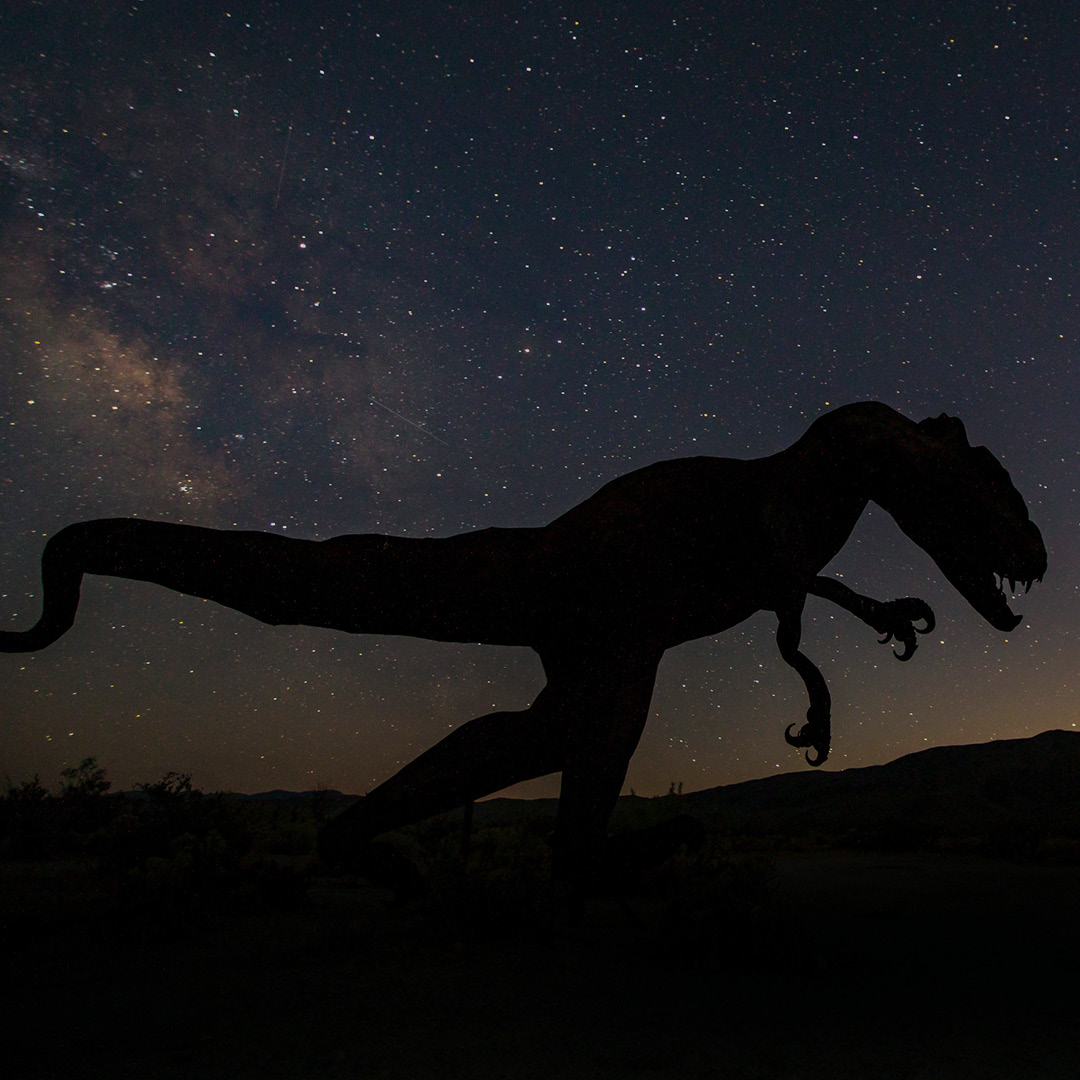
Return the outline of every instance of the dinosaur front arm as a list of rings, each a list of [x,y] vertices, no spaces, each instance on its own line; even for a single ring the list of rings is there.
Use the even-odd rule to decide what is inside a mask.
[[[876,631],[884,635],[880,643],[884,644],[894,638],[903,645],[903,652],[893,652],[899,660],[906,661],[915,653],[918,644],[916,634],[927,634],[935,628],[935,619],[932,609],[922,600],[915,598],[904,598],[883,602],[857,593],[835,579],[818,576],[813,579],[806,591],[811,594],[833,602],[849,611]],[[915,627],[916,622],[925,622],[925,627]]]
[[[777,642],[781,656],[802,678],[810,699],[806,722],[795,735],[790,724],[784,738],[792,746],[813,747],[817,758],[806,757],[810,765],[821,765],[828,757],[831,744],[831,696],[821,672],[800,650],[802,613],[806,594],[794,595],[775,609],[778,617]],[[903,653],[894,653],[900,661],[910,659],[917,646],[916,633],[929,633],[935,626],[934,614],[925,602],[916,598],[904,598],[886,602],[878,601],[855,592],[835,579],[815,577],[806,592],[829,600],[851,612],[884,636],[881,640],[883,644],[895,637],[904,647]],[[915,627],[916,622],[925,622],[925,627]]]

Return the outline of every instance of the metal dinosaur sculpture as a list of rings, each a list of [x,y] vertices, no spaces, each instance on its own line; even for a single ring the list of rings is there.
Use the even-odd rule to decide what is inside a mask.
[[[388,857],[374,837],[532,777],[563,772],[554,840],[555,873],[581,879],[595,858],[648,714],[658,664],[665,650],[688,640],[720,633],[763,609],[777,613],[779,654],[801,675],[811,700],[805,724],[787,742],[815,750],[814,766],[824,762],[830,749],[830,695],[821,673],[800,650],[801,615],[807,594],[833,601],[903,648],[897,657],[908,660],[935,621],[930,607],[916,598],[877,602],[820,573],[844,545],[869,500],[883,506],[990,625],[1007,632],[1017,625],[1002,584],[1042,580],[1047,553],[1022,497],[989,449],[970,446],[961,420],[943,415],[915,423],[881,402],[847,404],[820,417],[794,445],[772,456],[751,460],[699,457],[663,461],[622,476],[544,527],[476,531],[437,540],[349,534],[317,543],[263,532],[225,531],[134,519],[103,519],[71,525],[48,540],[42,559],[43,615],[30,631],[0,633],[0,652],[44,649],[73,625],[84,573],[145,580],[223,604],[269,624],[310,624],[344,631],[533,647],[542,660],[548,682],[528,710],[487,714],[463,725],[328,824],[320,837],[319,852],[329,862],[362,869]]]

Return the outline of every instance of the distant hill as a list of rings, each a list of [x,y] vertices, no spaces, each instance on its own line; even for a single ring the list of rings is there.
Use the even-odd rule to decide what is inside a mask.
[[[1047,838],[1080,839],[1080,732],[1053,730],[1032,737],[926,749],[881,765],[835,771],[805,770],[674,796],[622,796],[615,817],[616,828],[681,813],[692,814],[716,829],[734,835],[779,837],[884,848],[921,846],[942,841],[983,841],[1019,851]],[[498,798],[476,804],[476,823],[500,823],[555,814],[556,799],[523,800]],[[296,793],[273,791],[243,798],[278,801],[322,797],[331,813],[357,799],[336,791]]]
[[[272,790],[250,794],[231,792],[223,792],[227,797],[244,801],[270,803],[285,805],[291,803],[320,804],[327,814],[336,814],[358,800],[362,796],[346,794],[336,789],[315,789],[301,792],[297,792],[281,789]]]
[[[616,812],[616,827],[635,823],[663,806],[665,815],[692,814],[718,830],[734,835],[813,839],[879,848],[920,846],[941,841],[981,841],[1017,851],[1050,837],[1080,840],[1080,732],[1052,730],[1030,738],[929,748],[881,765],[837,771],[805,770],[655,800],[624,795]],[[478,820],[505,820],[555,810],[556,800],[494,800],[477,805]]]
[[[1027,739],[998,740],[980,744],[936,747],[910,754],[884,765],[830,772],[797,772],[693,793],[682,797],[681,809],[725,830],[755,834],[829,837],[898,845],[944,839],[987,838],[1014,845],[1043,837],[1080,838],[1080,732],[1052,730]]]

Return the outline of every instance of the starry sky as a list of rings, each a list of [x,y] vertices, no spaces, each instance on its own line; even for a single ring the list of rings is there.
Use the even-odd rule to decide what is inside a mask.
[[[848,401],[879,398],[915,419],[950,412],[1005,463],[1047,540],[1049,573],[1016,607],[1026,620],[1007,636],[986,625],[882,510],[871,507],[829,572],[878,599],[917,594],[934,607],[939,625],[905,665],[848,613],[810,598],[803,647],[822,668],[834,697],[832,769],[873,764],[931,745],[1030,735],[1080,718],[1079,383],[1080,90],[1076,10],[1060,3],[795,3],[257,3],[19,2],[0,16],[0,628],[27,629],[39,614],[38,558],[46,538],[73,520],[130,515],[320,539],[350,531],[436,537],[488,526],[540,526],[622,473],[660,459],[697,454],[755,458],[790,445],[819,413]],[[544,682],[532,651],[266,626],[213,604],[121,579],[88,578],[76,627],[45,652],[0,657],[0,779],[57,781],[60,769],[94,754],[120,788],[179,770],[207,790],[332,787],[363,793],[470,716],[527,706]],[[690,790],[807,767],[782,735],[807,709],[801,681],[776,656],[773,615],[760,613],[731,632],[669,651],[660,670],[650,721],[626,782],[640,794]],[[518,794],[555,794],[557,777],[519,786]]]

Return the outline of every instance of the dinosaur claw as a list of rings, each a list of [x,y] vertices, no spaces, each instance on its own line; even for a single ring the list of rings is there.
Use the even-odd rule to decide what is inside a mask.
[[[907,661],[914,655],[918,644],[916,635],[928,634],[935,628],[936,622],[932,609],[923,601],[916,598],[903,598],[881,604],[883,618],[874,628],[884,632],[884,636],[878,640],[880,644],[886,644],[894,639],[903,646],[902,651],[893,651],[899,661]]]
[[[827,722],[815,724],[809,723],[804,724],[798,733],[793,736],[792,731],[796,724],[790,724],[785,731],[785,740],[789,745],[800,748],[809,747],[817,754],[816,758],[811,756],[811,751],[807,750],[805,758],[808,764],[815,767],[820,766],[828,758],[830,750],[830,735]]]

